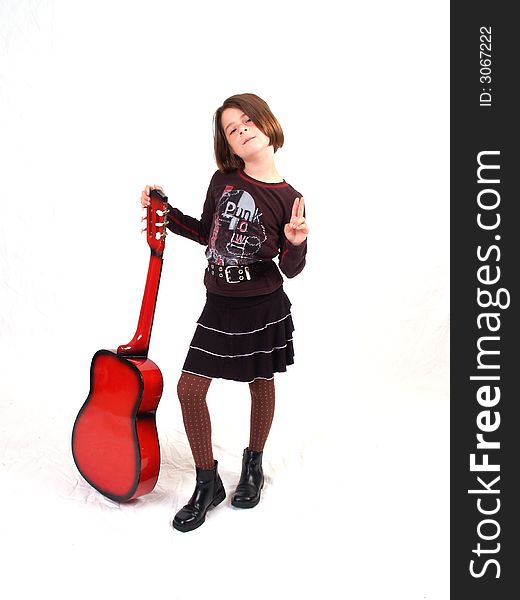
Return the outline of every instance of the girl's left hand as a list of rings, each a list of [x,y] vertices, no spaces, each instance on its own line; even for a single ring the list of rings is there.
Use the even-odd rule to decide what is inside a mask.
[[[305,241],[309,233],[309,229],[304,216],[304,197],[297,198],[294,201],[292,211],[291,219],[289,223],[284,226],[284,230],[285,236],[290,243],[294,245],[299,245]]]

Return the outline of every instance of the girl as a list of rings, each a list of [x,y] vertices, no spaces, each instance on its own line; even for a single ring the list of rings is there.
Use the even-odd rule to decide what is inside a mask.
[[[214,149],[218,170],[211,178],[200,221],[170,206],[168,228],[173,232],[205,245],[208,264],[204,277],[207,299],[190,346],[177,388],[186,432],[196,466],[196,487],[191,499],[173,518],[173,528],[188,532],[203,524],[208,509],[221,503],[226,495],[212,451],[210,418],[206,402],[206,395],[213,377],[248,382],[252,397],[249,446],[244,450],[241,477],[231,502],[235,507],[250,508],[258,504],[263,485],[262,456],[273,418],[275,402],[274,372],[285,372],[287,365],[293,364],[291,304],[283,290],[280,270],[288,277],[294,277],[304,268],[309,230],[304,215],[304,198],[278,174],[273,155],[284,143],[283,131],[267,104],[255,94],[231,95],[214,114]],[[147,185],[141,196],[142,207],[148,206],[151,189],[161,187]],[[277,256],[279,267],[272,260]]]

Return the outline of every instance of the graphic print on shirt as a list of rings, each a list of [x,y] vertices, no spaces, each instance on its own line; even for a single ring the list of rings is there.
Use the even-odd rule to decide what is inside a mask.
[[[229,189],[230,185],[225,190],[217,205],[215,213],[209,246],[206,255],[207,259],[219,265],[238,265],[249,264],[255,261],[255,256],[260,250],[263,242],[267,239],[264,226],[261,219],[262,215],[257,206],[254,199],[249,192],[237,189]]]

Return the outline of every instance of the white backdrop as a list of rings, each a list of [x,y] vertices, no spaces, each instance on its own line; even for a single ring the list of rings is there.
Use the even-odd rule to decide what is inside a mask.
[[[146,1],[0,0],[0,362],[0,489],[3,511],[0,528],[4,588],[13,583],[10,599],[55,591],[81,598],[161,594],[169,598],[228,598],[247,589],[249,598],[320,596],[365,599],[448,599],[449,521],[448,296],[449,222],[449,2],[264,1],[235,3]],[[149,257],[149,249],[140,233],[140,192],[146,183],[162,184],[174,206],[199,217],[209,180],[216,168],[212,152],[212,113],[228,95],[251,91],[265,98],[283,126],[287,143],[276,155],[278,170],[305,197],[310,233],[307,268],[284,286],[294,305],[296,364],[277,378],[277,412],[264,455],[267,481],[261,504],[251,512],[233,509],[228,502],[240,473],[241,454],[248,441],[249,403],[246,386],[231,382],[213,381],[209,397],[215,451],[228,496],[199,530],[183,535],[168,524],[193,491],[193,466],[174,389],[203,301],[204,247],[173,235],[168,237],[149,357],[159,365],[166,383],[157,417],[162,455],[161,473],[155,491],[131,504],[118,505],[103,498],[83,481],[72,462],[70,438],[73,422],[88,393],[90,360],[95,351],[128,342],[135,331]]]

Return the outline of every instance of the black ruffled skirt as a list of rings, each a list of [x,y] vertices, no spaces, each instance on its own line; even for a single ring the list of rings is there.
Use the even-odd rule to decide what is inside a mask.
[[[250,382],[257,378],[272,379],[275,372],[284,372],[294,361],[293,336],[294,327],[290,311],[291,303],[282,287],[269,294],[252,297],[227,297],[207,292],[207,300],[201,315],[182,370],[209,378],[220,378],[244,382]]]

